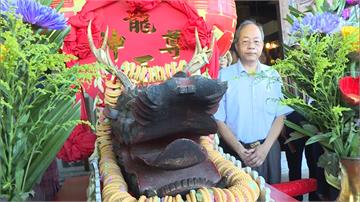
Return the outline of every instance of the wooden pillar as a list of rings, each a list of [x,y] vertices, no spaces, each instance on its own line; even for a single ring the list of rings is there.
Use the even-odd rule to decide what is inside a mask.
[[[280,0],[279,3],[280,18],[281,26],[282,37],[283,43],[288,44],[289,39],[288,34],[290,29],[290,25],[285,19],[288,14],[289,14],[289,10],[288,5],[289,7],[289,1],[292,1],[290,0]]]

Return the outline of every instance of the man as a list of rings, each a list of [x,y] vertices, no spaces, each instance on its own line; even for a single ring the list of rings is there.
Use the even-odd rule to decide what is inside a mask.
[[[236,32],[234,40],[239,57],[238,62],[220,71],[219,79],[228,82],[228,89],[220,103],[219,109],[215,115],[222,140],[230,150],[224,149],[226,152],[238,156],[245,165],[249,166],[258,171],[261,176],[263,176],[268,183],[279,183],[281,178],[280,161],[280,147],[277,139],[283,127],[283,122],[286,114],[293,110],[280,104],[279,101],[283,96],[281,92],[281,80],[279,75],[274,69],[259,62],[259,58],[262,52],[264,36],[261,26],[255,22],[247,20],[240,25]]]

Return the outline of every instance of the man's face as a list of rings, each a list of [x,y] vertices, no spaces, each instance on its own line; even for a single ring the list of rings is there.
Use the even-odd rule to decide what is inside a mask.
[[[241,30],[239,40],[236,45],[237,50],[239,54],[241,61],[246,63],[249,62],[254,62],[258,61],[263,49],[263,42],[260,30],[257,26],[253,24],[248,24],[250,25],[247,25]]]

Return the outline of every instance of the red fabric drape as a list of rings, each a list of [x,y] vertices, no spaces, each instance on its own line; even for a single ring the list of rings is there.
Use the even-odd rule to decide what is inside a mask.
[[[91,129],[89,125],[85,124],[78,124],[73,130],[60,151],[57,155],[58,158],[63,160],[67,162],[71,162],[85,159],[89,157],[92,153],[94,149],[95,139],[96,141],[96,136]],[[85,100],[83,90],[81,90],[81,106],[80,119],[84,121],[88,121],[88,116],[86,110]]]

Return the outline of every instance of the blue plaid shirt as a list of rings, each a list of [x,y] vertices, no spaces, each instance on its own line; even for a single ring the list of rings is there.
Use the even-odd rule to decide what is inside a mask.
[[[221,70],[219,76],[220,81],[228,81],[228,88],[220,103],[219,109],[214,115],[216,119],[225,122],[225,123],[235,135],[237,139],[245,143],[251,143],[266,138],[274,120],[278,116],[290,113],[292,109],[284,105],[280,104],[280,100],[283,96],[281,89],[282,84],[281,79],[277,71],[269,66],[259,63],[258,65],[256,74],[251,76],[246,71],[239,60],[238,62],[228,67]]]

